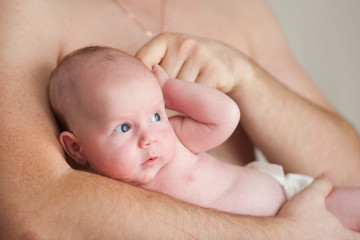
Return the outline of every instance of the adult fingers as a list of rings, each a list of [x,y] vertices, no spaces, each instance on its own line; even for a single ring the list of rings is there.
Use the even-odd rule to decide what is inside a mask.
[[[332,190],[333,189],[333,185],[331,181],[329,176],[326,174],[321,174],[321,175],[315,178],[311,185],[310,185],[306,188],[299,194],[295,195],[290,201],[296,202],[297,203],[293,210],[298,211],[303,211],[303,208],[310,209],[316,208],[320,207],[325,209],[325,200],[326,198]],[[300,208],[298,207],[301,206]],[[313,210],[308,210],[311,211]]]
[[[173,33],[161,33],[152,39],[139,49],[135,56],[135,57],[141,61],[150,69],[153,65],[157,64],[161,65],[163,69],[167,72],[170,78],[175,78],[178,74],[184,62],[188,55],[191,50],[189,48],[190,46],[181,40],[185,38],[184,35]]]
[[[198,76],[200,69],[201,66],[200,66],[199,62],[195,62],[190,58],[185,61],[176,78],[190,82],[195,82]]]
[[[168,46],[167,39],[167,38],[160,34],[161,35],[159,35],[152,39],[140,48],[135,55],[135,57],[145,64],[149,69],[152,69],[152,66],[160,63],[166,54]]]
[[[305,208],[307,212],[315,211],[321,209],[325,210],[325,201],[326,197],[331,191],[333,187],[332,183],[330,179],[327,175],[323,174],[314,179],[312,184],[306,188],[301,192],[289,200],[281,209],[280,214],[283,213],[286,215],[292,215],[296,216],[304,214]]]
[[[173,43],[168,44],[168,47],[166,55],[163,58],[160,65],[164,68],[168,74],[170,78],[178,78],[178,75],[185,61],[186,61],[187,55],[184,54],[184,52],[178,51],[179,47],[175,41],[175,43],[171,42]]]
[[[308,195],[319,195],[323,197],[323,199],[325,199],[333,189],[333,185],[329,175],[325,173],[324,173],[319,176],[315,178],[313,182],[308,188],[304,189],[305,192],[308,192]]]
[[[307,237],[313,239],[359,239],[359,234],[344,227],[337,218],[326,209],[325,204],[325,199],[332,190],[333,186],[332,182],[327,174],[323,174],[315,179],[309,187],[305,188],[302,192],[296,195],[285,204],[279,212],[278,216],[283,217],[291,222],[298,229],[303,230],[299,233],[304,236],[303,231],[308,231]]]
[[[215,88],[222,91],[224,89],[219,89],[216,83],[220,78],[218,75],[218,73],[209,68],[205,68],[200,70],[196,80],[197,83],[209,86],[210,87]]]
[[[155,64],[160,64],[168,74],[170,78],[175,78],[175,77],[187,80],[192,78],[197,74],[201,60],[203,57],[199,52],[200,46],[196,37],[183,34],[173,33],[162,33],[157,36],[144,45],[137,53],[135,56],[147,66],[150,67]]]
[[[168,47],[166,55],[162,60],[161,65],[168,73],[171,78],[177,78],[190,81],[193,81],[193,76],[197,74],[203,55],[199,54],[199,50],[200,46],[197,38],[190,36],[182,34],[168,34]]]
[[[324,173],[323,174],[316,178],[310,186],[303,191],[310,193],[306,195],[311,196],[321,195],[323,197],[319,198],[315,198],[314,200],[321,200],[324,204],[325,205],[325,198],[329,195],[333,188],[333,184],[331,178],[328,174]],[[349,229],[345,229],[345,233],[346,237],[344,239],[360,240],[360,233],[358,232],[353,231]]]

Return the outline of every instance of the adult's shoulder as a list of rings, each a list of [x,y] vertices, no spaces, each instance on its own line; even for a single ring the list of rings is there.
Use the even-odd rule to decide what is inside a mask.
[[[17,63],[21,65],[23,60],[44,62],[47,61],[54,60],[61,47],[61,38],[59,28],[59,20],[56,15],[55,7],[56,1],[26,0],[28,1],[12,0],[3,0],[0,4],[0,52],[0,64],[4,63],[4,59],[7,64]]]
[[[45,25],[55,17],[55,12],[53,11],[57,1],[52,1],[30,0],[25,1],[17,0],[2,0],[0,3],[0,17],[1,27],[5,27],[21,23],[27,26],[31,24],[38,23],[38,20],[48,17],[48,21],[40,23],[45,24]]]

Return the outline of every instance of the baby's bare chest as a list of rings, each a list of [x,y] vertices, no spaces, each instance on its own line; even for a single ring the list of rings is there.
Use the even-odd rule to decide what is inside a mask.
[[[158,190],[170,195],[188,202],[194,203],[202,206],[220,209],[226,211],[236,213],[258,215],[274,215],[278,210],[284,201],[284,195],[281,186],[271,177],[258,171],[251,169],[223,163],[208,154],[204,153],[190,156],[187,153],[177,156],[181,158],[175,160],[179,165],[174,164],[174,169],[169,169],[166,179],[166,183],[163,188]],[[187,165],[183,162],[186,158],[192,163]]]
[[[160,178],[163,183],[158,190],[189,202],[205,205],[221,196],[225,197],[238,182],[246,181],[246,179],[240,180],[241,172],[242,168],[223,163],[206,153],[196,154],[189,153],[185,149],[185,152],[179,154],[174,158],[171,166],[170,166],[162,172]]]

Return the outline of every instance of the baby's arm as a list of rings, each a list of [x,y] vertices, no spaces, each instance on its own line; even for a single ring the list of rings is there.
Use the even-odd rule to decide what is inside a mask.
[[[353,230],[360,232],[360,187],[335,187],[333,191],[331,192],[326,200],[327,209],[331,212],[341,221],[343,225]]]
[[[153,70],[159,81],[162,87],[165,103],[167,108],[177,111],[187,116],[176,116],[169,118],[176,134],[182,143],[191,151],[197,153],[206,151],[220,144],[230,136],[238,124],[240,116],[240,112],[236,103],[229,97],[218,90],[202,85],[174,79],[169,79],[164,71],[158,66],[154,66]]]

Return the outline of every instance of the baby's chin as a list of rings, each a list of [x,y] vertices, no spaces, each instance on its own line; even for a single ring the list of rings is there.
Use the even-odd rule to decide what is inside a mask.
[[[155,167],[151,169],[147,169],[142,176],[138,176],[136,180],[133,180],[131,184],[136,186],[145,187],[151,185],[153,185],[152,184],[156,178],[157,175],[159,171],[159,169]]]
[[[150,183],[151,183],[154,178],[155,177],[145,177],[147,178],[138,179],[140,178],[134,179],[115,179],[118,180],[127,184],[128,184],[139,187],[143,187]]]

